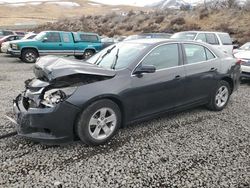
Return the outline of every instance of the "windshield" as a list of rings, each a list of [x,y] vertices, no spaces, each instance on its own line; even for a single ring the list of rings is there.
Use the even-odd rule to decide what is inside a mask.
[[[33,34],[29,34],[25,35],[22,39],[22,40],[31,39],[35,37],[35,35]]]
[[[197,33],[185,32],[180,32],[182,33],[177,33],[171,36],[173,37],[170,38],[177,39],[192,40],[194,40]]]
[[[250,43],[246,43],[240,47],[240,49],[245,50],[249,50],[250,48]]]
[[[46,32],[42,32],[38,34],[34,39],[39,41],[43,39],[44,39],[45,35],[46,37]]]
[[[116,44],[104,49],[86,61],[93,64],[96,64],[101,67],[108,69],[116,69],[114,70],[125,68],[129,66],[135,59],[139,57],[139,56],[144,50],[148,45],[146,44],[142,44],[130,43],[123,42]]]

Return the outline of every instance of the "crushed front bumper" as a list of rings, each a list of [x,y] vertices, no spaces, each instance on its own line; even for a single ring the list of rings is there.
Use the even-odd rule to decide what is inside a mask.
[[[25,100],[23,96],[19,95],[14,101],[13,106],[17,121],[17,129],[18,135],[25,137],[32,140],[48,144],[58,144],[73,141],[75,137],[74,134],[74,124],[77,116],[80,111],[80,109],[73,105],[65,101],[59,104],[52,108],[29,108],[25,107]]]

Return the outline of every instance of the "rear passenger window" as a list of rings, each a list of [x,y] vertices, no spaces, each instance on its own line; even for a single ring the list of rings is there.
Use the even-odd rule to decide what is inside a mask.
[[[223,45],[232,45],[232,41],[229,35],[230,34],[224,33],[220,34],[218,34],[220,38]]]
[[[68,43],[70,42],[70,34],[68,33],[64,33],[62,34],[63,42]]]
[[[167,68],[174,67],[179,65],[179,60],[178,45],[176,44],[170,44],[166,45],[160,46],[155,49],[148,55],[146,57],[142,62],[142,65],[154,65],[156,68],[156,70]]]
[[[184,44],[184,47],[186,55],[187,60],[187,64],[191,64],[200,62],[208,60],[206,58],[206,55],[204,47],[199,45],[191,44]]]
[[[215,57],[211,52],[211,51],[206,48],[205,47],[206,52],[207,60],[210,60],[215,58]]]
[[[199,36],[196,37],[196,41],[200,41],[200,40],[204,42],[206,42],[206,38],[205,34],[201,33],[197,35]]]
[[[98,37],[96,35],[92,35],[80,34],[80,37],[81,41],[92,42],[97,42],[98,41]]]
[[[218,45],[219,43],[218,39],[216,35],[212,33],[206,33],[206,34],[207,43],[214,45]]]
[[[187,64],[190,64],[197,63],[205,61],[212,59],[216,58],[215,57],[211,52],[211,51],[204,47],[200,45],[192,44],[184,44],[184,47],[187,60]]]

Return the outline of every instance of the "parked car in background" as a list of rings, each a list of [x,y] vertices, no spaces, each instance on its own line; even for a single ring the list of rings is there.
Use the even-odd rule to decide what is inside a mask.
[[[171,38],[173,39],[192,40],[198,41],[201,42],[205,42],[210,44],[221,50],[226,53],[231,54],[233,53],[233,49],[234,47],[232,43],[232,40],[229,34],[224,32],[217,32],[199,31],[186,31],[182,32],[179,32],[174,34]]]
[[[142,39],[157,38],[169,39],[172,35],[173,34],[165,33],[143,33],[141,34],[128,36],[128,37],[123,40],[126,41],[133,40]]]
[[[12,41],[10,41],[2,43],[1,48],[1,50],[0,51],[4,53],[8,53],[8,49],[10,48],[10,42]],[[25,40],[32,39],[37,35],[34,33],[29,33],[27,34],[22,38],[19,40]],[[14,41],[17,42],[19,41]]]
[[[17,40],[21,39],[23,36],[19,35],[10,35],[6,36],[0,39],[0,52],[2,52],[1,49],[3,43],[6,42]]]
[[[105,37],[100,39],[102,40],[101,41],[103,45],[103,48],[105,48],[113,44],[119,42],[113,38]]]
[[[30,40],[24,40],[10,43],[10,49],[7,51],[14,56],[21,58],[22,61],[29,63],[34,63],[39,56],[46,55],[70,55],[74,56],[79,59],[86,58],[91,56],[102,49],[102,44],[99,35],[94,33],[75,32],[55,31],[45,31],[38,34],[34,39]]]
[[[234,49],[233,52],[234,54],[238,52],[250,51],[250,42],[248,42],[238,48]]]
[[[240,65],[236,59],[205,43],[189,41],[150,39],[142,39],[117,43],[106,48],[86,61],[79,61],[51,56],[42,57],[36,63],[34,67],[35,78],[30,80],[26,81],[26,90],[14,100],[14,109],[18,125],[17,129],[19,135],[41,142],[58,143],[72,141],[76,138],[80,138],[85,143],[91,145],[103,144],[111,139],[111,138],[121,126],[137,121],[151,118],[160,114],[172,111],[181,110],[205,104],[211,110],[219,111],[225,108],[231,95],[239,87]]]
[[[23,31],[15,31],[13,32],[17,35],[23,35],[23,36],[27,34],[27,32]]]
[[[17,34],[13,31],[7,30],[0,30],[0,39],[6,36],[12,35],[16,35]]]
[[[250,50],[248,50],[248,44],[247,43],[246,47],[241,48],[243,49],[247,49],[247,50],[241,50],[235,53],[234,52],[234,56],[242,61],[241,66],[242,71],[241,76],[241,78],[250,78]]]

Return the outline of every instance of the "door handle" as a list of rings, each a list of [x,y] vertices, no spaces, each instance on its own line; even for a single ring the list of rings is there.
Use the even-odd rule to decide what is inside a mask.
[[[181,79],[181,76],[180,75],[176,75],[175,78],[176,79]]]
[[[209,70],[212,71],[216,71],[217,69],[213,67]]]

